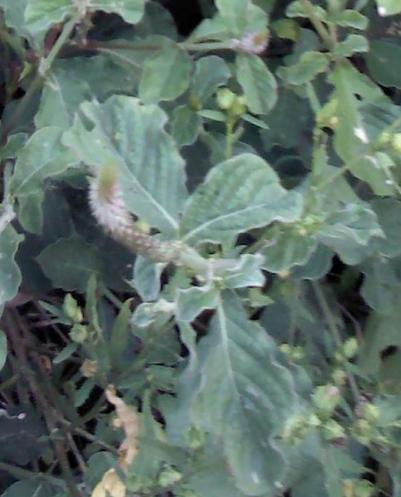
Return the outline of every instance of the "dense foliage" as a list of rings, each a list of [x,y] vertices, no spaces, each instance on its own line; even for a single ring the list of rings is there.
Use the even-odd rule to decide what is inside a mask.
[[[216,0],[180,1],[112,0],[0,0],[0,43],[2,200],[0,216],[0,301],[2,316],[0,336],[0,492],[3,497],[128,497],[132,496],[221,497],[342,497],[401,496],[401,69],[401,0]]]

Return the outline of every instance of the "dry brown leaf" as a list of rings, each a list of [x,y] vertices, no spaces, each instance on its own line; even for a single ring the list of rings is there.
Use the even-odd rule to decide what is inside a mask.
[[[123,429],[125,433],[125,438],[119,449],[120,455],[120,463],[123,468],[127,469],[134,459],[138,451],[139,420],[137,412],[135,408],[126,404],[121,398],[117,396],[113,386],[109,386],[106,390],[106,397],[109,402],[115,406],[119,424]]]

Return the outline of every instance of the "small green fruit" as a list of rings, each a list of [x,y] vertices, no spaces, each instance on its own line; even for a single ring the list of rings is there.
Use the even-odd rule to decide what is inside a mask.
[[[236,95],[232,91],[227,88],[223,88],[217,92],[217,103],[220,109],[223,110],[227,110],[231,109],[232,105],[233,105],[236,99]]]

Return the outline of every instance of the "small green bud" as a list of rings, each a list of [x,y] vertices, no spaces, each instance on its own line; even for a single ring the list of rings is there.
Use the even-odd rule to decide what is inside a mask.
[[[336,386],[340,387],[341,386],[345,385],[345,384],[347,380],[347,375],[345,371],[341,369],[335,369],[332,374],[332,378]]]
[[[284,343],[280,345],[279,348],[281,352],[287,355],[290,355],[291,351],[291,348],[289,344],[288,343]]]
[[[345,431],[344,429],[339,423],[332,419],[329,419],[322,427],[322,434],[325,439],[329,441],[333,441],[346,438],[345,437]]]
[[[379,147],[385,147],[391,144],[393,134],[386,132],[382,132],[379,136],[377,143]]]
[[[198,111],[202,109],[202,107],[201,103],[197,97],[193,95],[190,95],[188,99],[188,103],[190,108],[195,111]]]
[[[186,433],[186,439],[190,448],[195,450],[201,448],[205,443],[205,433],[196,427],[193,426],[189,428],[189,429]]]
[[[394,151],[400,153],[401,153],[401,133],[397,133],[393,135],[392,140],[392,146]]]
[[[77,323],[75,324],[74,324],[70,332],[70,336],[73,341],[77,343],[84,343],[87,338],[88,334],[87,326]]]
[[[179,482],[182,478],[182,473],[181,473],[177,471],[173,468],[168,468],[163,470],[162,471],[158,478],[158,483],[162,488],[170,487],[175,484]]]
[[[234,100],[229,110],[231,115],[236,116],[234,117],[239,117],[243,116],[246,112],[247,111],[247,107],[246,100],[244,96],[239,96],[234,99]]]
[[[83,317],[82,312],[77,302],[74,298],[69,292],[65,297],[64,299],[63,306],[63,311],[66,316],[72,321],[75,323],[79,323],[82,321]]]
[[[231,108],[234,103],[236,99],[236,95],[232,91],[227,88],[222,88],[224,89],[220,89],[217,93],[217,104],[221,110],[227,110],[231,109]]]
[[[314,404],[318,410],[318,416],[325,418],[330,418],[334,412],[341,398],[339,390],[337,386],[331,384],[327,384],[329,385],[320,386],[316,388],[312,399]]]
[[[343,348],[343,352],[344,356],[348,359],[352,359],[356,354],[358,350],[359,347],[358,342],[355,338],[350,338],[344,343]]]
[[[314,415],[316,414],[311,414],[307,420],[307,423],[310,427],[315,428],[321,426],[322,423],[318,416]]]
[[[375,491],[375,488],[373,484],[367,480],[363,479],[355,481],[354,488],[354,496],[357,497],[371,497]]]
[[[372,403],[365,403],[362,409],[362,417],[369,422],[373,424],[377,422],[379,420],[380,416],[380,410],[377,406]]]
[[[291,444],[295,444],[303,439],[309,430],[311,425],[308,425],[308,419],[303,415],[296,415],[289,419],[286,423],[283,430],[282,435],[283,439],[287,442]]]
[[[352,434],[361,444],[368,445],[371,443],[374,433],[373,428],[370,422],[365,419],[357,419],[352,426]]]

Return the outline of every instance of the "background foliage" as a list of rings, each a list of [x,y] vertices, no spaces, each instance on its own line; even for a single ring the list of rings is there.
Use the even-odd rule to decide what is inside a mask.
[[[0,303],[2,315],[0,337],[0,490],[2,497],[120,497],[158,495],[184,497],[306,496],[339,497],[401,496],[401,303],[401,116],[400,107],[401,5],[399,0],[200,0],[196,1],[94,0],[0,0],[0,45],[2,200],[0,216]]]

